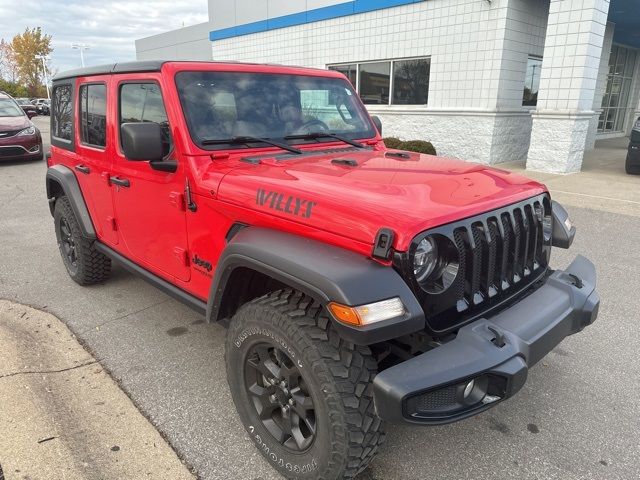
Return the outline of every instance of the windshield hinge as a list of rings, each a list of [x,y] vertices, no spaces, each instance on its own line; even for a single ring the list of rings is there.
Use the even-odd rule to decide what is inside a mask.
[[[229,158],[231,154],[227,153],[212,153],[210,156],[211,160],[225,160]]]

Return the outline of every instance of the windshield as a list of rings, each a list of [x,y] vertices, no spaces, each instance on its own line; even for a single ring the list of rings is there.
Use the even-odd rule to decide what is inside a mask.
[[[21,108],[17,106],[13,100],[6,98],[0,98],[0,117],[14,117],[23,116],[24,114]]]
[[[199,145],[209,149],[232,148],[246,148],[245,143],[226,144],[213,141],[245,136],[274,139],[283,139],[288,136],[303,135],[307,133],[328,132],[350,139],[372,138],[375,133],[367,115],[348,81],[338,78],[272,74],[227,72],[181,72],[176,75],[178,92],[192,138]],[[323,137],[312,139],[289,139],[284,141],[291,143],[326,141],[335,141],[330,138]]]

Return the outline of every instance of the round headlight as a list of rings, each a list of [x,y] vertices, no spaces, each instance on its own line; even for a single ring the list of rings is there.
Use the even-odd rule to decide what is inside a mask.
[[[449,238],[440,234],[436,234],[427,236],[418,242],[415,248],[412,261],[412,266],[415,280],[423,291],[432,294],[436,294],[441,293],[449,288],[457,280],[459,269],[459,257],[457,249],[453,241]]]
[[[438,262],[437,247],[435,241],[430,237],[425,237],[417,246],[413,258],[413,270],[417,283],[423,283],[434,270]]]

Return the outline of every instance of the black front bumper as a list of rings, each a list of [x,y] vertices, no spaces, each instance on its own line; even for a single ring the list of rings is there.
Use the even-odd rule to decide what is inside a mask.
[[[565,271],[556,271],[547,278],[544,285],[514,305],[487,319],[480,319],[460,329],[454,339],[427,352],[379,373],[374,380],[374,400],[378,416],[391,423],[441,424],[453,422],[481,412],[515,394],[525,384],[528,369],[540,360],[567,336],[578,332],[594,321],[598,314],[599,298],[595,290],[596,274],[593,263],[579,255]]]

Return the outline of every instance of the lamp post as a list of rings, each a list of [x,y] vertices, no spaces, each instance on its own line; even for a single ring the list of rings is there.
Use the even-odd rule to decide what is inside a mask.
[[[49,58],[43,55],[35,57],[41,60],[43,68],[43,72],[46,90],[47,92],[47,97],[50,101],[50,93],[47,74],[47,69],[46,65],[45,60],[49,60]]]
[[[84,66],[84,61],[83,50],[87,50],[90,49],[90,45],[81,43],[72,43],[71,46],[72,49],[77,49],[80,51],[81,65],[83,68]]]

